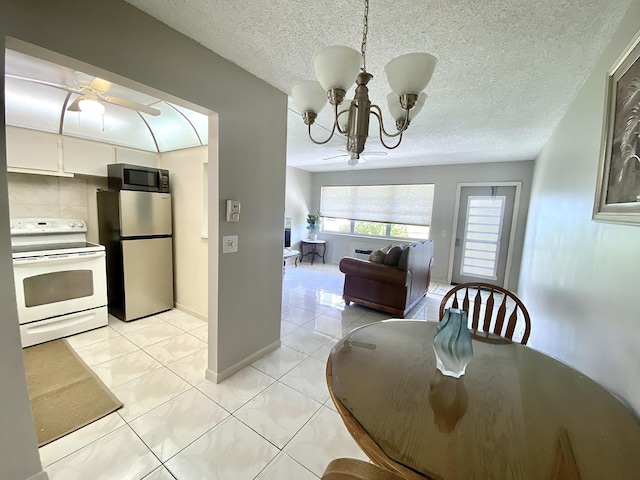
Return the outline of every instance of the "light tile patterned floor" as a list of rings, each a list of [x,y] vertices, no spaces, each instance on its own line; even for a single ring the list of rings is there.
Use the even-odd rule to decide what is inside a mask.
[[[387,318],[386,314],[355,305],[345,307],[341,297],[343,277],[335,265],[300,265],[296,268],[287,265],[283,281],[281,337],[282,346],[220,384],[215,384],[204,377],[207,361],[207,323],[177,310],[127,323],[111,318],[107,327],[70,337],[68,342],[124,403],[124,408],[40,449],[41,461],[51,480],[139,480],[189,480],[194,479],[255,480],[312,480],[320,477],[326,465],[335,457],[366,458],[347,432],[329,397],[324,372],[327,355],[340,337],[354,328]],[[411,311],[408,318],[436,321],[441,296],[447,289],[436,284],[430,288],[430,294]]]

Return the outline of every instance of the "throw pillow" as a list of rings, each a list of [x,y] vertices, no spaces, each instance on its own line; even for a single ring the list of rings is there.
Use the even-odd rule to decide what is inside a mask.
[[[392,244],[390,244],[380,249],[383,253],[387,254],[392,247]]]
[[[402,253],[402,248],[399,246],[393,246],[387,253],[384,261],[384,265],[397,266],[399,260]]]
[[[386,254],[386,253],[381,250],[376,250],[371,253],[371,254],[369,258],[369,261],[375,263],[381,263],[381,264],[385,262]]]

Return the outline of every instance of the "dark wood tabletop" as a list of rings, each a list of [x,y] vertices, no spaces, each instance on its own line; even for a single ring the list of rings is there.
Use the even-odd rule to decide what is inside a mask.
[[[474,355],[461,379],[443,376],[437,369],[432,342],[438,323],[418,321],[389,320],[354,329],[333,348],[327,364],[327,381],[332,398],[348,429],[367,455],[376,463],[401,473],[408,479],[429,478],[451,480],[489,479],[503,480],[512,479],[640,479],[640,422],[637,416],[618,399],[597,383],[564,363],[519,344],[479,338],[473,340]],[[605,352],[593,352],[595,358]]]

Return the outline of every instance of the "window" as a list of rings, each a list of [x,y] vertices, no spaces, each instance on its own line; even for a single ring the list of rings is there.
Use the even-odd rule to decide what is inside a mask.
[[[429,228],[431,221],[434,192],[434,184],[418,184],[414,185],[332,186],[322,186],[321,191],[321,211],[323,215],[323,231],[359,235],[366,235],[380,237],[425,239],[429,237]]]
[[[489,197],[483,196],[469,196],[468,203],[464,244],[461,271],[461,275],[468,275],[496,280],[497,264],[499,252],[506,197],[502,196]]]

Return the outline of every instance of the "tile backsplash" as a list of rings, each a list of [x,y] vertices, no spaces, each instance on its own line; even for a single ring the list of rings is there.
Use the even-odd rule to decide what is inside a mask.
[[[77,177],[71,178],[8,172],[8,187],[10,214],[11,218],[26,217],[54,217],[83,219],[87,224],[87,240],[98,243],[98,233],[96,191],[98,188],[107,189],[107,178],[93,177]]]

